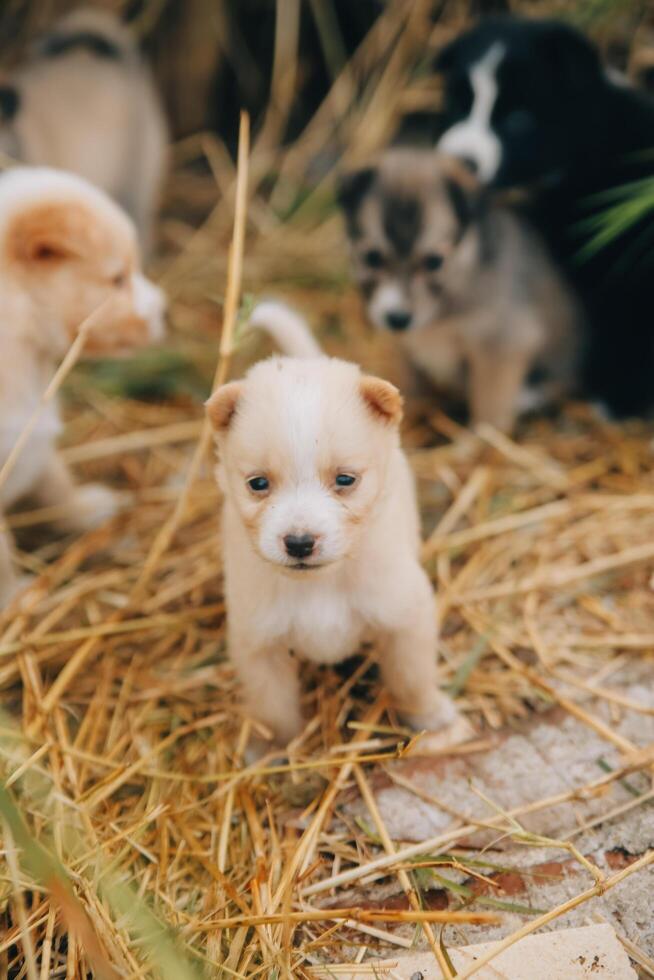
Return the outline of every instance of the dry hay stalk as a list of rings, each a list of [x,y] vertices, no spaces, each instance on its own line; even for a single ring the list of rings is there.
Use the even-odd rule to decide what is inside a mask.
[[[350,908],[330,908],[318,910],[313,909],[294,912],[271,913],[266,915],[250,915],[234,916],[229,919],[217,920],[214,924],[216,928],[225,928],[241,925],[259,925],[277,923],[282,924],[334,920],[349,920],[354,922],[443,923],[493,924],[499,921],[499,917],[494,913],[448,912],[429,910],[371,910],[352,907]]]
[[[181,978],[186,968],[213,976],[308,976],[313,965],[377,954],[389,945],[409,948],[418,925],[446,978],[448,957],[430,926],[440,918],[424,906],[427,875],[439,860],[461,877],[499,888],[494,878],[466,865],[466,840],[481,827],[534,852],[543,842],[524,835],[515,818],[553,812],[558,805],[602,799],[602,807],[549,843],[597,881],[570,901],[577,907],[652,865],[648,854],[618,874],[604,873],[585,857],[583,833],[610,820],[616,835],[636,808],[648,805],[654,752],[643,737],[654,708],[624,681],[640,664],[651,667],[654,644],[652,597],[654,502],[649,429],[601,425],[573,405],[557,423],[535,422],[511,440],[488,428],[470,432],[411,397],[405,439],[417,475],[428,539],[423,556],[441,600],[443,675],[479,732],[478,740],[457,750],[461,762],[497,747],[497,729],[535,719],[553,704],[601,740],[614,771],[576,782],[498,813],[463,812],[423,788],[403,763],[407,737],[367,673],[374,649],[346,681],[330,669],[311,674],[304,691],[308,724],[282,764],[272,755],[249,767],[242,760],[251,722],[242,715],[234,676],[226,660],[216,486],[202,470],[211,438],[199,405],[180,393],[157,404],[113,398],[73,377],[67,455],[86,478],[113,481],[132,503],[112,525],[78,539],[40,543],[22,558],[40,577],[23,605],[0,618],[0,696],[22,730],[0,721],[0,756],[10,795],[20,804],[30,831],[58,855],[102,957],[124,976],[149,977],[155,954],[142,935],[156,936]],[[391,4],[338,80],[315,120],[294,147],[255,146],[247,189],[244,138],[236,170],[219,140],[202,134],[179,147],[171,193],[210,215],[199,228],[186,214],[163,221],[169,249],[163,273],[171,292],[174,346],[215,385],[258,353],[232,348],[241,288],[277,289],[313,315],[326,349],[394,378],[397,351],[367,332],[354,291],[341,287],[342,237],[332,212],[316,210],[324,188],[311,191],[291,222],[281,221],[278,207],[302,192],[316,150],[345,135],[353,162],[382,137],[405,94],[412,48],[408,7]],[[0,885],[0,973],[79,976],[89,969],[90,946],[81,933],[65,936],[68,921],[54,892],[38,885],[19,862]],[[385,770],[394,783],[452,818],[447,830],[417,844],[394,839],[377,794]],[[117,897],[111,908],[100,887],[114,876],[176,933],[170,947],[151,921],[137,933]],[[378,93],[369,90],[343,121],[336,117],[356,93],[355,72],[397,43]],[[352,822],[347,805],[358,794],[368,806],[373,831]],[[218,372],[213,372],[218,341],[215,308],[229,271]],[[533,931],[573,906],[566,902],[527,922],[520,932]],[[9,518],[16,528],[30,529],[53,514],[35,511]],[[382,883],[381,907],[366,909],[371,883]],[[204,178],[191,169],[197,153],[205,154],[211,174]],[[463,911],[451,895],[441,919]],[[318,288],[299,281],[308,268]],[[248,250],[243,255],[248,196]],[[385,897],[409,906],[389,909]],[[188,443],[200,443],[190,460]]]
[[[234,217],[234,232],[229,254],[229,263],[219,355],[212,390],[223,384],[228,376],[232,353],[233,337],[240,299],[247,212],[248,168],[250,137],[249,116],[242,111],[240,123],[236,184],[236,203]],[[165,551],[169,546],[187,507],[188,497],[211,444],[211,427],[209,421],[205,418],[199,441],[190,465],[184,487],[171,517],[155,540],[135,590],[135,598],[139,597]]]

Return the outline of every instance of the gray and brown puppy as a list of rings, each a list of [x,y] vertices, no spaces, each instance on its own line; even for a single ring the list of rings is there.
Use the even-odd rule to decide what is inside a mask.
[[[0,151],[29,165],[45,165],[77,173],[110,194],[134,218],[143,248],[150,249],[152,222],[167,164],[167,129],[161,104],[147,67],[128,28],[108,11],[81,7],[63,18],[35,43],[25,63],[0,87]]]
[[[369,318],[376,327],[394,331],[413,362],[439,386],[466,391],[472,423],[486,422],[508,431],[519,414],[561,396],[573,386],[580,331],[579,316],[572,297],[551,264],[538,238],[510,209],[491,203],[464,166],[431,150],[399,149],[388,150],[376,164],[346,175],[340,182],[339,199],[346,218],[355,276],[364,297]]]

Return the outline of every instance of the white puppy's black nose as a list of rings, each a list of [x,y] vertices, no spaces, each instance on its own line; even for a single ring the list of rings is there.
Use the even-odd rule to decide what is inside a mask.
[[[301,559],[305,558],[311,555],[315,546],[315,538],[309,534],[301,535],[285,535],[284,542],[287,554],[291,557]]]
[[[388,325],[392,330],[399,331],[407,329],[410,325],[412,317],[411,313],[404,311],[397,310],[395,311],[391,311],[386,314],[386,320]]]

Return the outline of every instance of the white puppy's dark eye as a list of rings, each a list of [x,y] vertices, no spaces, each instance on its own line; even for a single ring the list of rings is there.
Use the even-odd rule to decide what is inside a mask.
[[[422,263],[425,270],[430,272],[438,270],[443,265],[443,256],[437,253],[428,253],[423,258]]]
[[[115,275],[112,280],[112,284],[117,288],[121,288],[125,286],[127,282],[127,273],[122,272]]]
[[[356,481],[356,476],[346,473],[338,473],[335,479],[335,483],[336,487],[341,488],[347,488],[353,486]]]
[[[258,494],[266,492],[269,488],[269,481],[266,477],[260,476],[249,478],[246,482],[251,491]]]
[[[364,253],[363,258],[365,265],[372,269],[381,269],[384,265],[384,257],[382,252],[377,249],[370,249]]]

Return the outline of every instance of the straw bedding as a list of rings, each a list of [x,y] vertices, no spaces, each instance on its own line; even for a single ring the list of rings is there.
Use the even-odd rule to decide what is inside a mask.
[[[111,525],[77,539],[54,539],[43,527],[55,514],[24,510],[10,517],[22,546],[20,559],[36,580],[21,602],[0,619],[0,765],[7,782],[0,796],[4,827],[0,873],[0,975],[10,977],[301,977],[339,975],[339,964],[413,944],[430,945],[444,977],[451,976],[446,946],[465,941],[467,924],[497,924],[516,939],[515,913],[524,932],[547,924],[631,877],[651,875],[654,851],[631,855],[618,870],[603,871],[569,842],[543,841],[486,800],[483,819],[536,855],[546,842],[580,870],[576,895],[537,914],[477,901],[454,887],[485,875],[465,819],[434,854],[457,855],[444,907],[433,909],[428,897],[436,881],[388,830],[374,787],[385,763],[416,748],[388,707],[374,674],[375,649],[366,649],[344,670],[305,671],[306,728],[283,764],[267,758],[248,768],[242,758],[250,729],[226,654],[217,491],[201,403],[214,380],[236,375],[265,349],[240,334],[236,313],[243,296],[274,290],[310,314],[325,348],[406,383],[393,346],[369,333],[346,277],[340,225],[316,190],[287,222],[257,188],[271,161],[255,143],[246,201],[244,156],[237,176],[215,140],[204,136],[178,146],[157,274],[171,295],[172,329],[168,352],[121,367],[81,368],[66,381],[67,454],[82,479],[103,480],[124,491],[125,509]],[[426,538],[424,558],[440,598],[442,678],[475,728],[478,753],[492,735],[559,710],[594,732],[619,759],[611,771],[569,786],[567,800],[600,795],[624,777],[636,778],[631,809],[648,806],[654,746],[620,735],[620,719],[651,715],[652,708],[612,682],[630,660],[650,669],[654,650],[654,486],[651,427],[643,423],[620,427],[599,421],[584,406],[570,406],[559,418],[526,423],[514,441],[487,427],[472,435],[445,415],[431,397],[409,396],[405,440],[418,482]],[[308,144],[286,154],[276,192],[281,200],[311,153]],[[180,200],[204,210],[219,190],[220,202],[198,232],[180,212]],[[379,98],[398,87],[401,63],[376,82]],[[386,890],[378,902],[366,901],[369,864]],[[631,945],[630,954],[651,972],[653,952]],[[355,818],[343,803],[362,797],[367,819]],[[200,153],[210,162],[208,178],[187,165]],[[369,110],[380,142],[389,121]],[[533,808],[556,806],[544,792]],[[414,27],[402,35],[404,45],[416,44]],[[614,837],[624,816],[612,815]]]
[[[187,506],[172,541],[143,583],[153,542],[178,498],[201,422],[198,402],[157,405],[111,399],[79,382],[68,438],[81,477],[110,481],[131,496],[115,524],[76,541],[48,540],[24,559],[40,576],[18,615],[5,616],[0,643],[0,682],[4,709],[2,761],[30,832],[59,857],[106,958],[128,977],[152,962],[152,930],[122,917],[113,890],[128,884],[176,933],[190,963],[210,966],[211,975],[302,975],[310,964],[351,958],[353,946],[383,947],[397,927],[393,909],[372,924],[302,918],[322,904],[339,907],[339,889],[314,899],[301,891],[327,875],[364,863],[383,852],[385,838],[354,823],[332,829],[341,791],[357,783],[361,792],[383,759],[392,758],[408,737],[386,711],[365,658],[345,675],[324,669],[307,677],[306,714],[311,720],[286,765],[243,770],[242,755],[248,728],[225,652],[218,523],[219,501],[208,461],[189,490]],[[591,420],[584,408],[572,408],[557,422],[533,422],[515,443],[490,430],[474,436],[461,432],[434,408],[407,431],[428,531],[425,556],[441,599],[444,675],[480,736],[550,707],[565,678],[570,696],[563,706],[598,726],[609,747],[620,737],[584,706],[584,691],[598,683],[614,715],[640,710],[611,689],[611,672],[627,658],[651,659],[654,644],[652,583],[654,539],[651,432],[643,425],[624,430]],[[27,866],[10,873],[2,881],[5,937],[0,952],[11,977],[26,955],[27,928],[41,976],[78,976],[85,970],[84,944],[65,938],[71,913]],[[355,303],[349,294],[334,296],[331,315],[347,337],[351,321],[337,318]],[[42,514],[22,512],[15,520],[33,539]],[[618,744],[627,765],[638,746]],[[636,769],[651,766],[651,753],[636,761]],[[323,319],[331,306],[321,293]]]

